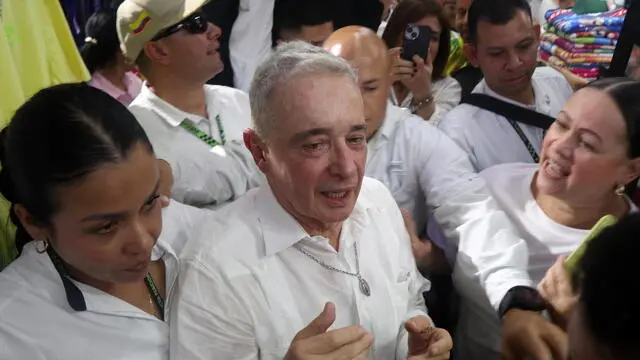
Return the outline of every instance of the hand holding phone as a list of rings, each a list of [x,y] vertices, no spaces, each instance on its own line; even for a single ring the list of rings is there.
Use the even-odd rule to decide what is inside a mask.
[[[599,220],[594,226],[579,247],[570,254],[565,260],[564,266],[569,275],[573,275],[577,269],[578,264],[584,253],[588,244],[591,240],[597,236],[606,228],[613,225],[617,222],[617,218],[611,215],[606,215]]]
[[[413,62],[414,55],[418,55],[421,59],[426,60],[429,52],[431,34],[431,30],[428,26],[424,25],[408,24],[405,29],[402,50],[401,57],[405,60]]]

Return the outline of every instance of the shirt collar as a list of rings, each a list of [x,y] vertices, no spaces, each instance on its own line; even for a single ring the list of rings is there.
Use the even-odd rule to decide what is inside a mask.
[[[381,140],[388,140],[392,137],[399,122],[411,115],[408,109],[396,106],[389,101],[387,103],[387,108],[384,120],[380,127],[369,143],[369,146],[375,148],[384,142]]]
[[[148,82],[145,81],[143,85],[139,96],[140,100],[144,101],[148,107],[170,125],[170,126],[175,127],[179,126],[183,120],[188,119],[197,125],[204,119],[200,116],[185,112],[179,109],[158,96],[148,87]],[[208,98],[207,94],[204,95]]]
[[[257,212],[258,222],[262,230],[266,256],[273,255],[290,247],[300,241],[311,237],[302,227],[293,216],[288,213],[280,204],[275,197],[271,189],[269,184],[264,184],[258,191],[256,195],[254,204]],[[347,221],[356,223],[363,227],[367,224],[369,217],[367,213],[372,206],[371,202],[363,196],[361,191],[353,210]]]
[[[82,291],[76,282],[59,271],[52,261],[57,255],[51,256],[49,254],[50,250],[44,253],[39,253],[37,249],[40,244],[36,244],[36,240],[25,245],[22,256],[34,257],[36,261],[43,263],[47,272],[61,280],[67,301],[69,305],[76,312],[87,311],[87,305],[85,297]],[[152,251],[152,260],[154,261],[159,259],[166,255],[177,257],[169,245],[160,238],[156,244]]]
[[[475,88],[473,92],[477,92],[484,93],[488,95],[509,103],[519,106],[524,107],[531,110],[540,112],[545,113],[550,102],[549,94],[547,94],[540,90],[536,81],[536,77],[532,77],[531,82],[534,94],[534,104],[530,105],[521,103],[502,96],[497,93],[490,88],[484,79],[482,79],[480,84]]]
[[[134,74],[126,73],[123,80],[127,90],[125,91],[119,88],[112,83],[99,72],[93,72],[90,82],[90,85],[105,92],[114,98],[120,100],[124,99],[130,102],[137,96],[140,91],[140,81]]]

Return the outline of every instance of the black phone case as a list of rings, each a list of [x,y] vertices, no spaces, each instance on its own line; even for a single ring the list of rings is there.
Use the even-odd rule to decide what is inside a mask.
[[[401,57],[408,61],[413,61],[413,56],[418,55],[421,59],[426,59],[429,50],[431,34],[431,30],[428,26],[422,25],[408,24],[405,30]]]

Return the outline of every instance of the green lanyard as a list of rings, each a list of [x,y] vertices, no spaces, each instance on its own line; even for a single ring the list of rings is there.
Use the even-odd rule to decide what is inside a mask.
[[[226,139],[220,115],[216,115],[215,120],[218,127],[218,131],[220,136],[220,143],[214,139],[209,135],[203,131],[198,128],[191,120],[185,118],[180,124],[181,127],[207,144],[212,147],[219,145],[226,145]]]
[[[149,292],[152,296],[152,299],[158,310],[161,320],[164,321],[164,313],[165,305],[164,300],[160,294],[150,273],[147,273],[145,279],[145,283]]]

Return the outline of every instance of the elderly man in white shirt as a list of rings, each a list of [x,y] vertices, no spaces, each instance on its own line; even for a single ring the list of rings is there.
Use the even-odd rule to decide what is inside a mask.
[[[481,68],[485,79],[474,89],[473,93],[488,95],[495,98],[554,118],[572,93],[572,88],[562,74],[552,68],[536,68],[539,39],[539,25],[533,25],[530,7],[526,0],[474,0],[469,9],[468,16],[468,43],[465,47],[465,53],[472,64]],[[509,119],[490,111],[468,104],[463,103],[447,114],[438,126],[467,153],[477,171],[499,164],[515,162],[537,162],[544,131],[542,128],[517,122],[521,119]]]
[[[188,1],[184,0],[125,0],[119,7],[117,15],[118,31],[124,56],[131,62],[135,62],[142,73],[147,79],[139,96],[131,103],[130,108],[144,129],[153,145],[158,158],[165,160],[171,165],[174,181],[172,196],[176,200],[199,207],[215,207],[233,200],[261,181],[249,152],[242,145],[242,131],[250,126],[251,113],[247,94],[229,87],[206,85],[207,80],[221,71],[223,66],[218,52],[220,29],[208,22],[200,8],[207,0]]]
[[[448,332],[432,327],[422,296],[429,283],[419,275],[412,257],[410,242],[400,211],[387,189],[378,181],[363,177],[366,154],[366,125],[362,100],[353,71],[346,62],[318,47],[296,41],[283,45],[257,70],[250,94],[255,128],[244,136],[259,168],[265,173],[268,183],[222,209],[201,241],[193,241],[187,250],[172,318],[176,321],[173,326],[172,358],[177,359],[307,359],[315,356],[325,359],[446,359],[452,345]]]

